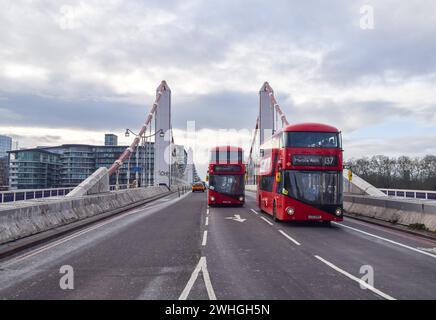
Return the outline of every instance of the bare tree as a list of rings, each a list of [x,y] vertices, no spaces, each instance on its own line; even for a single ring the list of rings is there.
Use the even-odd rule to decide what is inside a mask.
[[[361,177],[377,187],[384,188],[413,189],[432,190],[436,190],[436,156],[432,155],[427,155],[421,158],[417,157],[413,158],[406,156],[401,156],[397,158],[391,158],[382,155],[378,155],[370,158],[366,157],[355,159],[349,159],[348,164],[352,166],[352,170]]]

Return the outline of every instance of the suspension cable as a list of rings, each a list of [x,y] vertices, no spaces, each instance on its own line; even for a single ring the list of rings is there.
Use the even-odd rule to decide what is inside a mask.
[[[159,104],[163,91],[166,91],[168,87],[165,81],[162,81],[157,90],[156,98],[146,119],[143,126],[138,134],[134,139],[130,146],[126,148],[124,152],[120,156],[112,165],[109,169],[109,176],[118,171],[121,166],[122,166],[124,161],[130,156],[138,145],[142,136],[143,136],[147,129],[150,124],[154,114],[159,105]]]
[[[286,117],[282,111],[274,95],[274,92],[268,82],[265,82],[264,87],[266,92],[268,92],[270,99],[271,104],[274,108],[276,112],[280,115],[280,118],[282,122],[282,126],[287,125],[285,126],[289,125],[289,123],[286,118]]]
[[[255,131],[253,137],[250,149],[249,156],[247,162],[249,164],[251,163],[252,159],[253,148],[256,140],[257,133],[259,129],[259,116],[256,121]]]
[[[264,86],[265,91],[269,94],[271,106],[275,109],[276,113],[276,118],[277,120],[277,115],[279,115],[282,122],[282,127],[286,125],[286,126],[290,124],[289,123],[281,109],[275,98],[273,89],[272,88],[269,84],[268,82],[265,82],[263,88]],[[255,131],[253,137],[247,162],[249,164],[251,163],[253,154],[253,149],[256,141],[256,137],[259,129],[260,120],[259,115],[256,121]],[[278,130],[278,126],[277,124],[277,128]]]

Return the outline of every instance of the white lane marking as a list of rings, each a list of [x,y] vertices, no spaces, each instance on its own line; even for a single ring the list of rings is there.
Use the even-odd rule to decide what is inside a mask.
[[[296,244],[296,245],[300,246],[301,244],[290,236],[283,231],[281,230],[278,231],[289,240]]]
[[[179,298],[179,300],[186,300],[197,278],[199,273],[202,268],[203,264],[203,259],[205,259],[205,257],[201,257],[199,262],[191,275],[190,279],[189,280],[181,294]]]
[[[436,248],[430,248],[418,247],[417,249],[419,250],[431,252],[436,253]]]
[[[210,212],[208,208],[206,211],[207,216],[208,215],[209,215]]]
[[[16,263],[24,259],[29,258],[43,252],[53,248],[66,242],[74,239],[82,235],[90,232],[101,227],[118,220],[125,217],[129,216],[138,212],[139,211],[134,211],[122,215],[122,216],[117,217],[104,222],[85,229],[77,232],[71,235],[64,238],[43,246],[34,251],[12,259],[12,260],[8,261],[4,264],[1,264],[2,267],[7,266],[11,264]]]
[[[202,246],[206,246],[207,242],[207,237],[208,231],[204,231],[203,236],[202,242]]]
[[[396,299],[389,295],[381,291],[370,285],[361,279],[360,279],[345,271],[319,256],[315,255],[316,258],[324,263],[333,269],[353,280],[359,283],[361,287],[362,286],[365,287],[380,296],[388,300],[396,300]]]
[[[340,223],[333,222],[334,224],[359,232],[363,234],[368,235],[381,240],[400,246],[419,253],[435,258],[436,258],[436,255],[421,250],[404,244],[373,234],[356,228],[351,227],[347,225]]]
[[[16,257],[4,262],[5,263],[0,264],[1,267],[6,267],[41,253],[60,245],[66,242],[74,239],[82,235],[90,232],[101,227],[121,219],[145,210],[146,209],[152,209],[161,206],[165,204],[155,204],[157,205],[150,206],[144,205],[146,206],[140,208],[133,211],[128,210],[128,211],[112,218],[109,218],[103,222],[84,229],[63,238],[42,246],[35,250]],[[182,198],[173,198],[178,201]]]
[[[208,294],[209,300],[217,300],[210,278],[210,276],[207,267],[207,262],[205,256],[204,258],[203,267],[202,269],[203,277],[206,287]]]
[[[209,219],[207,216],[206,218],[205,224],[207,227],[209,223]]]
[[[190,279],[189,280],[181,294],[179,298],[179,300],[185,300],[187,299],[192,288],[199,275],[199,274],[201,270],[203,274],[203,278],[207,290],[208,296],[210,300],[217,300],[210,278],[209,273],[207,269],[207,264],[206,257],[201,257],[199,262],[191,275]]]
[[[267,219],[263,217],[259,217],[270,225],[273,226],[271,225],[275,225]]]
[[[257,215],[258,213],[256,210],[252,209],[250,209],[251,211]]]

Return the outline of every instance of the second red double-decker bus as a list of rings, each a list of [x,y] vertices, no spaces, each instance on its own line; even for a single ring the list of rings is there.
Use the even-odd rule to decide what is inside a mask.
[[[209,185],[208,192],[208,204],[212,206],[215,205],[238,205],[242,206],[245,202],[245,165],[243,161],[243,151],[241,147],[223,146],[212,148],[210,152],[210,160],[208,170],[208,181]]]
[[[274,135],[261,146],[261,159],[259,165],[257,195],[257,202],[260,209],[273,216],[274,220],[302,221],[307,220],[322,221],[328,224],[332,221],[341,221],[343,217],[342,145],[341,138],[341,133],[335,128],[327,125],[315,123],[302,123],[304,124],[289,125]]]

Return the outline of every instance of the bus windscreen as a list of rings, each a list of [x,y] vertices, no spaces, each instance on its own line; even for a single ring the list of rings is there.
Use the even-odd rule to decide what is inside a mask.
[[[211,175],[209,183],[210,189],[216,192],[229,195],[239,195],[244,194],[244,175]]]

